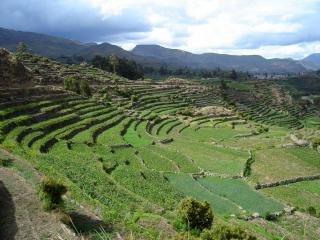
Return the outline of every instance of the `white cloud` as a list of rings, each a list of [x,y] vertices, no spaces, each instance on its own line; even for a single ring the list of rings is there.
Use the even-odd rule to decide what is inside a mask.
[[[212,51],[247,54],[254,53],[266,56],[293,57],[302,56],[311,49],[318,50],[316,43],[299,43],[300,40],[308,42],[310,36],[310,42],[316,42],[318,34],[320,38],[320,30],[316,24],[309,24],[320,19],[317,15],[320,9],[320,0],[267,0],[227,0],[180,0],[176,1],[168,0],[138,0],[134,1],[128,0],[94,0],[90,3],[99,8],[104,17],[121,14],[125,10],[130,12],[141,11],[145,16],[152,28],[145,36],[136,42],[130,41],[129,45],[144,43],[160,44],[170,47],[176,47],[198,53]],[[314,20],[308,22],[309,18]]]
[[[226,49],[228,50],[220,49],[213,49],[214,52],[227,54],[244,55],[261,55],[267,58],[287,58],[300,59],[305,57],[313,53],[320,53],[320,41],[314,41],[316,42],[302,43],[294,44],[282,46],[280,45],[268,45],[264,46],[254,49]]]
[[[37,31],[87,41],[108,41],[128,48],[135,44],[160,44],[167,47],[172,47],[199,53],[213,51],[229,53],[254,53],[269,56],[278,54],[278,57],[296,56],[303,56],[312,49],[317,51],[316,42],[320,41],[320,29],[317,25],[320,21],[320,0],[192,0],[58,0],[54,1],[46,0],[31,0],[27,2],[23,0],[2,0],[0,11],[0,20],[3,26],[24,30]]]

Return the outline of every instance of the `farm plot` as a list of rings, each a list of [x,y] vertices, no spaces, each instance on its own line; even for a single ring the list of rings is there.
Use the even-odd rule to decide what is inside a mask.
[[[221,147],[215,146],[212,144],[196,142],[192,141],[180,140],[178,141],[174,141],[171,145],[172,147],[194,161],[196,165],[203,169],[216,173],[216,174],[237,175],[241,174],[244,165],[248,157],[248,152],[243,150],[238,150]]]
[[[238,205],[227,199],[214,193],[207,189],[203,187],[199,182],[195,180],[189,175],[184,173],[176,174],[171,174],[167,173],[165,175],[168,179],[171,184],[178,190],[182,192],[186,196],[190,196],[202,201],[206,201],[211,204],[215,213],[222,214],[222,215],[239,214],[242,212]]]
[[[240,206],[245,210],[251,213],[257,212],[261,215],[264,215],[269,212],[275,212],[283,210],[283,205],[276,201],[263,195],[263,194],[255,190],[251,187],[244,181],[240,179],[236,179],[213,177],[198,178],[198,182],[207,189],[212,192],[220,196],[224,197]]]
[[[295,183],[283,186],[274,187],[261,190],[265,194],[281,200],[282,202],[292,206],[301,208],[305,210],[310,207],[314,207],[318,213],[320,210],[320,179],[315,181],[308,181]]]
[[[303,176],[318,174],[320,173],[320,155],[314,150],[306,148],[276,149],[268,149],[256,151],[255,156],[255,161],[252,166],[252,174],[251,179],[257,182],[261,182],[261,183]]]

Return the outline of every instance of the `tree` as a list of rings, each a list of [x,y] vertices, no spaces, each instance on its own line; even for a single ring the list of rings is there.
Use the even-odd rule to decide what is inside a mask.
[[[180,229],[181,230],[200,230],[200,231],[206,228],[210,228],[213,222],[213,220],[214,216],[211,208],[208,202],[201,202],[196,200],[192,198],[184,198],[179,204],[177,211],[177,219],[175,224],[176,228]]]
[[[114,54],[112,54],[109,59],[110,63],[113,67],[113,72],[115,75],[116,71],[116,66],[119,65],[119,61],[118,57]]]
[[[26,53],[27,49],[25,44],[23,42],[19,42],[16,49],[17,54],[18,58],[19,58]]]
[[[91,96],[91,90],[89,85],[87,81],[85,80],[81,80],[80,83],[80,94],[84,96],[89,97]]]
[[[166,64],[165,64],[161,65],[161,66],[159,70],[159,74],[163,76],[163,75],[167,75],[168,73],[168,68]]]
[[[26,52],[27,50],[26,46],[24,42],[19,42],[17,46],[17,53],[22,54]]]
[[[133,104],[138,101],[138,97],[135,95],[131,95],[131,103]]]
[[[222,79],[220,83],[220,88],[223,89],[227,89],[228,87],[225,81]]]
[[[234,70],[233,69],[230,75],[231,79],[236,80],[238,79],[238,75],[236,71]]]

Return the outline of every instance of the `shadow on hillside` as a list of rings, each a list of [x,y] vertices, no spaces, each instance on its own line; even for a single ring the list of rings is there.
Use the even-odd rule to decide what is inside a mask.
[[[2,181],[0,181],[0,239],[13,240],[15,239],[15,236],[18,230],[15,217],[15,208],[13,200],[11,195],[7,189]]]
[[[69,214],[69,215],[72,220],[73,226],[70,227],[75,228],[75,231],[82,234],[83,235],[90,235],[90,234],[99,232],[102,230],[108,233],[112,230],[112,227],[100,220],[98,220],[86,215],[80,214],[76,212],[73,212]]]

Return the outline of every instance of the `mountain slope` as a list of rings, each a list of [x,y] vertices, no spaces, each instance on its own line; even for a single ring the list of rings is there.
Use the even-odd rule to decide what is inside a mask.
[[[62,38],[55,37],[36,33],[11,30],[0,28],[0,46],[8,49],[11,51],[15,51],[16,47],[19,42],[24,42],[26,45],[29,51],[46,56],[53,57],[58,57],[62,55],[72,55],[77,52],[86,47],[86,45],[78,43],[74,41]]]
[[[210,53],[196,54],[176,49],[165,48],[157,45],[137,45],[131,52],[138,55],[157,57],[166,62],[169,66],[180,67],[187,66],[193,68],[214,68],[219,67],[225,70],[229,70],[234,69],[239,71],[260,72],[271,72],[284,73],[305,71],[305,68],[300,63],[290,59],[266,59],[260,56],[255,55],[241,56],[222,54]]]
[[[312,54],[301,60],[301,62],[307,69],[314,70],[319,70],[320,68],[320,53],[314,53],[316,54]]]
[[[131,51],[126,51],[118,46],[107,43],[98,44],[94,43],[87,44],[62,38],[35,33],[17,31],[0,28],[0,46],[8,49],[14,51],[19,42],[24,42],[30,52],[53,58],[58,58],[62,56],[71,56],[76,55],[85,57],[88,61],[96,55],[100,55],[107,56],[112,54],[116,54],[120,57],[135,61],[145,66],[158,68],[165,63],[170,68],[188,67],[193,68],[205,68],[210,69],[220,67],[221,69],[228,70],[234,69],[238,71],[244,71],[266,73],[296,73],[306,71],[306,69],[301,62],[288,59],[266,59],[260,56],[253,55],[251,56],[238,56],[232,55],[211,53],[195,54],[181,50],[165,48],[157,45],[138,45]]]
[[[137,56],[130,52],[123,49],[118,46],[107,43],[98,44],[94,43],[87,43],[89,44],[74,41],[62,38],[35,33],[30,32],[26,32],[11,30],[0,28],[0,47],[4,47],[11,51],[15,51],[16,47],[19,42],[24,42],[30,52],[53,58],[58,58],[62,56],[70,56],[77,55],[82,56],[89,60],[93,58],[95,55],[99,55],[108,56],[112,54],[115,54],[120,57],[129,59],[130,60],[134,60],[143,65],[148,65],[156,67],[160,67],[163,63],[158,59],[150,57]]]

